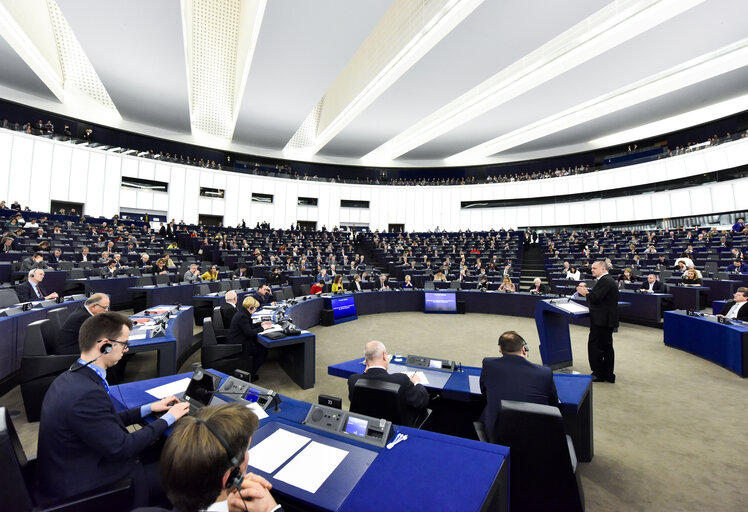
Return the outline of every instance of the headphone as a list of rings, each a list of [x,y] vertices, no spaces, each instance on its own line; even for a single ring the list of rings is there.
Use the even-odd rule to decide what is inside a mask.
[[[225,439],[208,423],[201,419],[195,418],[195,421],[205,426],[219,442],[225,450],[228,461],[230,465],[229,470],[230,471],[226,481],[225,488],[230,490],[233,489],[240,491],[244,480],[244,476],[241,471],[240,466],[240,462],[236,456],[231,454],[231,451],[229,446]]]
[[[107,342],[108,343],[105,343],[101,346],[100,351],[103,354],[108,354],[113,351],[113,346],[112,344]]]

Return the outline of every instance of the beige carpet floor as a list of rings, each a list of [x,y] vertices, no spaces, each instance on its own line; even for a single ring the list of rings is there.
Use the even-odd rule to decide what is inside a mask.
[[[595,455],[592,462],[579,464],[588,511],[748,511],[748,381],[725,369],[687,353],[663,346],[661,330],[623,323],[615,338],[617,384],[594,384],[593,402]],[[390,353],[409,353],[454,359],[465,365],[480,366],[483,357],[498,354],[497,341],[499,334],[506,330],[516,330],[526,338],[531,349],[530,360],[539,363],[538,340],[534,319],[475,314],[461,316],[395,313],[367,316],[333,327],[316,327],[311,330],[317,337],[315,389],[303,391],[294,384],[271,357],[262,370],[259,384],[298,399],[314,402],[320,392],[342,397],[347,408],[346,380],[327,375],[327,365],[361,356],[364,344],[371,339],[383,340]],[[586,352],[587,328],[571,326],[575,363],[572,370],[589,374]],[[127,379],[132,380],[155,377],[155,357],[151,354],[139,354],[128,364]],[[37,424],[28,424],[22,414],[14,419],[27,452],[35,453]],[[0,404],[13,409],[23,409],[17,388],[0,398]],[[188,372],[190,363],[198,360],[198,352],[181,369]]]

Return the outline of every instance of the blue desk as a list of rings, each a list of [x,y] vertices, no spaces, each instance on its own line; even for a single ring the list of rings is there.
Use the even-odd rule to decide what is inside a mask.
[[[303,389],[309,389],[314,387],[315,381],[316,355],[316,337],[311,333],[305,332],[298,336],[290,336],[274,340],[258,334],[257,339],[259,343],[270,350],[277,350],[281,352],[281,366],[290,378]]]
[[[134,286],[138,278],[129,276],[111,279],[93,278],[68,280],[72,283],[83,283],[86,293],[90,292],[97,293],[105,293],[109,295],[112,309],[122,309],[131,307],[131,296],[130,287]]]
[[[594,446],[592,404],[592,376],[586,375],[554,374],[554,379],[561,404],[561,410],[567,432],[572,438],[578,459],[588,463],[594,455]],[[440,393],[442,401],[463,402],[477,399],[479,407],[473,409],[474,416],[462,419],[471,424],[477,420],[485,405],[484,400],[476,384],[481,372],[481,367],[463,367],[463,372],[452,372],[444,385],[435,387],[430,385],[426,386],[429,391]],[[346,379],[351,375],[364,372],[364,366],[360,358],[328,366],[328,374]],[[426,373],[439,371],[418,368]],[[471,390],[470,380],[474,383]]]
[[[174,304],[193,305],[192,298],[198,285],[187,283],[182,283],[169,286],[147,286],[141,287],[131,286],[130,290],[133,309],[138,310],[152,307],[159,304]],[[216,291],[217,285],[210,286],[213,283],[207,283],[210,287],[212,292]]]
[[[193,309],[189,306],[182,306],[177,314],[169,319],[165,332],[161,335],[154,337],[149,336],[144,339],[131,339],[129,352],[133,353],[157,350],[157,372],[159,376],[173,375],[177,370],[180,360],[187,357],[192,346],[193,336]],[[144,319],[161,318],[160,314],[146,315],[144,310],[130,317],[134,321]],[[170,309],[176,307],[172,305],[164,305],[153,308],[153,310]],[[131,335],[138,332],[134,330]]]
[[[46,319],[49,310],[60,308],[66,308],[71,311],[80,307],[84,299],[72,301],[68,301],[46,307],[38,307],[11,317],[0,317],[0,382],[12,377],[20,368],[27,326],[31,323],[40,320]]]
[[[701,296],[705,294],[708,290],[708,288],[703,286],[670,286],[669,290],[673,297],[673,306],[678,309],[699,311],[701,308]]]
[[[748,377],[748,325],[729,325],[718,323],[714,318],[688,316],[683,311],[671,311],[664,314],[664,341],[665,345],[681,349],[718,364],[744,377]]]
[[[350,453],[316,492],[312,494],[275,479],[271,474],[264,473],[249,465],[250,470],[267,478],[273,485],[272,493],[278,501],[305,510],[313,509],[357,512],[382,509],[443,511],[508,510],[508,487],[507,483],[509,448],[403,427],[394,427],[394,431],[406,433],[410,437],[391,450],[381,449],[308,428],[301,424],[311,404],[281,396],[280,410],[276,413],[271,405],[267,411],[270,417],[261,420],[259,429],[251,441],[254,445],[281,427],[304,435],[324,444],[344,449]],[[112,386],[110,395],[117,409],[123,410],[153,402],[156,398],[146,393],[148,389],[188,377],[190,373]]]

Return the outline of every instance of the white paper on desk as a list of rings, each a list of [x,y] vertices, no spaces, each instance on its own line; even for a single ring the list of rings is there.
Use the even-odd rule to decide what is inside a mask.
[[[481,394],[480,385],[479,381],[480,377],[475,375],[469,375],[468,377],[469,381],[469,385],[470,393],[473,394]]]
[[[271,473],[275,470],[293,455],[301,448],[310,441],[309,437],[302,436],[283,429],[279,429],[257,445],[253,447],[249,450],[249,460],[250,465],[258,469],[267,473]]]
[[[146,392],[159,399],[185,392],[191,379],[188,377],[177,381],[159,386],[146,391]]]
[[[252,411],[257,417],[260,421],[261,420],[268,417],[268,414],[255,402],[250,402],[246,407]]]
[[[420,380],[419,382],[423,385],[425,386],[429,385],[429,381],[423,371],[404,371],[406,372],[402,372],[408,376],[408,377],[412,377],[414,374],[417,375]]]
[[[553,305],[561,309],[570,313],[586,313],[590,310],[587,307],[572,301],[562,303],[554,303]]]
[[[146,332],[131,332],[130,337],[129,335],[129,340],[138,340],[145,339],[147,336]]]
[[[280,471],[275,475],[276,479],[282,481],[311,493],[315,493],[330,475],[339,465],[349,452],[345,450],[333,447],[312,441],[308,446]]]

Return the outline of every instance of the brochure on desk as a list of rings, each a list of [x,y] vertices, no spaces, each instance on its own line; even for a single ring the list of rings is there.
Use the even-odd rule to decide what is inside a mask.
[[[575,316],[580,315],[588,314],[589,310],[587,306],[578,303],[568,299],[550,299],[543,301],[565,312]]]

